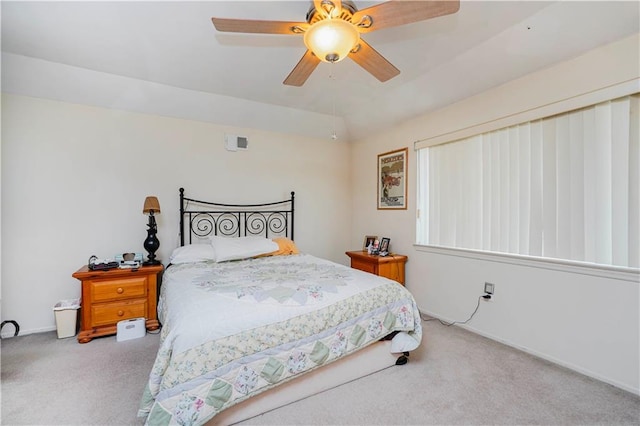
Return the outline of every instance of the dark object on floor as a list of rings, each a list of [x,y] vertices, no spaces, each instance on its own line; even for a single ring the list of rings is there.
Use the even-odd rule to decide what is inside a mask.
[[[395,365],[404,365],[408,362],[409,352],[403,352],[403,356],[402,354],[396,361]]]
[[[13,320],[5,320],[7,321],[3,321],[0,325],[0,339],[1,337],[1,331],[4,326],[8,323],[12,324],[14,326],[15,330],[14,338],[16,336],[18,336],[20,328],[17,322]]]

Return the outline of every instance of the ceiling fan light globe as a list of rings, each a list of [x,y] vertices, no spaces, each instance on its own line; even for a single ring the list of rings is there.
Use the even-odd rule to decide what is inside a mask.
[[[341,19],[324,19],[313,24],[304,34],[304,42],[308,49],[312,51],[319,59],[325,62],[337,62],[347,57],[349,53],[356,45],[360,38],[358,30],[350,23]]]

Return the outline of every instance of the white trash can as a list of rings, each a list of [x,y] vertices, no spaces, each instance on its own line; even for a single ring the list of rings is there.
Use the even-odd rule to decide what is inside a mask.
[[[59,301],[54,307],[54,311],[58,338],[66,338],[75,336],[77,331],[77,323],[78,311],[80,307],[80,299],[68,299]]]

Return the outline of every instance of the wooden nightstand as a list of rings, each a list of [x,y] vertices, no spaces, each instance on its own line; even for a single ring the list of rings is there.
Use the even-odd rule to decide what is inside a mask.
[[[357,269],[394,280],[404,285],[405,281],[405,264],[408,260],[407,256],[395,254],[390,254],[387,256],[370,255],[367,251],[350,251],[345,253],[351,258],[351,267]]]
[[[81,314],[81,327],[77,338],[79,343],[86,343],[99,336],[116,334],[118,321],[133,318],[146,318],[146,330],[154,330],[159,328],[156,309],[158,276],[163,270],[163,265],[157,266],[144,266],[136,270],[128,269],[114,269],[106,271],[90,271],[86,265],[71,275],[81,281],[82,287]]]

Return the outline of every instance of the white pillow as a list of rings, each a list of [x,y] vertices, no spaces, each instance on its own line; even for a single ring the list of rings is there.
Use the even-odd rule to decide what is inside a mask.
[[[171,264],[198,262],[210,260],[215,260],[215,252],[213,248],[210,244],[190,244],[174,249],[169,260]]]
[[[259,255],[275,251],[279,248],[278,244],[267,238],[255,236],[241,237],[234,238],[230,237],[223,237],[215,236],[211,238],[211,244],[215,252],[216,262],[245,259]]]

